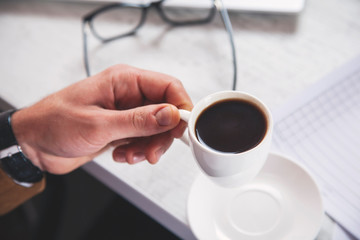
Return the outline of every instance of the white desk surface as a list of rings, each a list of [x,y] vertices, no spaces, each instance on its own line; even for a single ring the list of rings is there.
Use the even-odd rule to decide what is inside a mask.
[[[360,6],[358,0],[308,0],[303,12],[299,16],[236,12],[229,13],[233,24],[238,61],[238,90],[247,91],[259,97],[273,109],[279,107],[290,98],[303,90],[337,67],[360,54]],[[45,96],[85,77],[82,58],[81,17],[100,5],[87,3],[8,2],[0,1],[0,8],[0,97],[18,108],[28,106]],[[208,25],[172,28],[161,20],[155,11],[150,11],[147,21],[137,35],[103,45],[90,38],[90,57],[93,73],[116,63],[125,63],[139,67],[167,73],[180,79],[195,103],[204,96],[219,90],[231,89],[232,71],[230,49],[226,33],[219,17]],[[183,239],[194,239],[187,222],[186,211],[187,198],[192,182],[199,171],[188,148],[178,140],[173,145],[157,165],[151,165],[145,162],[134,166],[114,163],[109,152],[102,155],[84,167],[89,172],[112,189],[126,198]],[[328,218],[317,239],[331,239],[333,225]]]

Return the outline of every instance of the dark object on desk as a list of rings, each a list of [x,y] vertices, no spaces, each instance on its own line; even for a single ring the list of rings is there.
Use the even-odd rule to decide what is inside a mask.
[[[79,169],[71,173],[63,176],[47,174],[47,185],[45,191],[6,215],[0,217],[0,239],[3,240],[59,240],[64,239],[68,240],[117,239],[178,239],[177,237],[125,200],[99,182],[83,170]]]

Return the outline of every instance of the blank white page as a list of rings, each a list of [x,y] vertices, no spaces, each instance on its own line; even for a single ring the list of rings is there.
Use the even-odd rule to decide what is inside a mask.
[[[331,217],[356,237],[360,239],[360,55],[354,60],[330,74],[299,96],[274,113],[275,122],[273,144],[274,149],[291,156],[302,164],[308,169],[319,185],[324,202],[325,210]]]

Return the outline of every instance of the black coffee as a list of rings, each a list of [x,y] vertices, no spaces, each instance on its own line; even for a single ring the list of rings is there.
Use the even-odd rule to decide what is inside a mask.
[[[195,125],[195,130],[198,140],[209,147],[218,151],[230,153],[239,153],[250,149],[259,144],[262,140],[266,132],[267,126],[266,118],[264,114],[256,105],[244,100],[230,99],[232,100],[221,101],[214,104],[205,109],[200,115]]]

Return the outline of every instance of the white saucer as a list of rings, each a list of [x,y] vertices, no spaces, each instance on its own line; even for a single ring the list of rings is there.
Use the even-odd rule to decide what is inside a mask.
[[[265,165],[260,173],[254,181],[242,187],[232,189],[219,187],[209,180],[205,175],[201,174],[196,178],[190,191],[188,202],[188,218],[191,229],[197,238],[201,240],[223,239],[230,240],[254,240],[285,240],[289,239],[314,240],[321,226],[324,213],[320,192],[314,180],[304,168],[283,156],[270,153]]]

